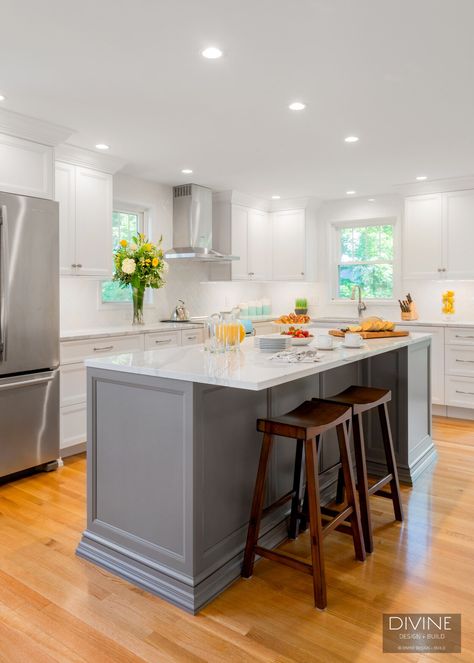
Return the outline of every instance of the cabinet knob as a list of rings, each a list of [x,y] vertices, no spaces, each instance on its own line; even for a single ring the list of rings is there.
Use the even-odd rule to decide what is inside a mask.
[[[255,274],[253,272],[249,272],[248,274],[249,276],[253,276]]]
[[[76,267],[78,268],[82,268],[82,264],[77,264]]]
[[[304,276],[306,274],[303,272],[301,272],[301,276]]]
[[[72,264],[71,266],[72,268],[76,268],[78,266],[76,264]]]

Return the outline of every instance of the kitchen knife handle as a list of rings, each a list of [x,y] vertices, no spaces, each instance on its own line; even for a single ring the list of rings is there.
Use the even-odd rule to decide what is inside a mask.
[[[2,361],[5,362],[7,357],[7,338],[8,318],[7,314],[8,306],[8,294],[7,285],[9,270],[8,232],[8,219],[6,205],[0,206],[0,262],[1,260],[0,288],[0,353]]]

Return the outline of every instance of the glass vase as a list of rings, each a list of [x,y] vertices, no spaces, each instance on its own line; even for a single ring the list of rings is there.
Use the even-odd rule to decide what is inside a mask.
[[[145,286],[141,286],[137,287],[132,287],[133,313],[133,325],[144,325],[144,316],[143,314],[144,304]]]

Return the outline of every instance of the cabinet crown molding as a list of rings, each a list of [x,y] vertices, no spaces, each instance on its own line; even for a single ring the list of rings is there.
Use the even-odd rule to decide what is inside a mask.
[[[461,177],[440,179],[414,183],[414,182],[395,185],[395,189],[407,197],[429,194],[445,193],[453,191],[458,191],[474,189],[474,175],[469,175]]]
[[[0,132],[12,136],[54,147],[68,139],[74,132],[74,130],[42,120],[4,109],[0,109]]]
[[[321,203],[320,199],[312,197],[286,198],[287,199],[270,200],[234,190],[228,190],[213,193],[213,201],[239,205],[254,209],[259,209],[266,212],[271,212],[312,208],[317,209]]]
[[[99,153],[70,144],[64,143],[56,147],[55,152],[55,156],[56,160],[66,162],[74,165],[93,169],[113,175],[124,167],[126,161],[121,158]]]

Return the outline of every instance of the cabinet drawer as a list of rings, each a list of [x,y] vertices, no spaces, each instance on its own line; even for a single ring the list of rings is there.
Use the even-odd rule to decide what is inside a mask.
[[[86,441],[87,419],[87,414],[86,403],[60,408],[60,449],[66,449],[66,448]]]
[[[153,333],[145,334],[145,350],[164,348],[169,347],[176,346],[180,345],[180,331],[175,331],[173,332]]]
[[[474,327],[472,328],[457,328],[453,329],[449,328],[446,329],[446,344],[469,345],[474,345]]]
[[[204,333],[203,329],[192,329],[188,331],[181,331],[181,341],[182,345],[189,345],[203,343],[204,341]]]
[[[77,341],[65,341],[61,342],[61,364],[79,363],[88,357],[98,356],[143,350],[143,336],[139,334],[128,336],[117,336]]]
[[[474,347],[464,346],[466,347],[451,345],[453,346],[446,346],[445,352],[446,360],[446,373],[452,375],[474,376]]]
[[[474,377],[462,377],[446,376],[446,405],[468,408],[474,408]]]
[[[60,399],[61,407],[80,403],[86,401],[86,369],[82,362],[60,366]]]

